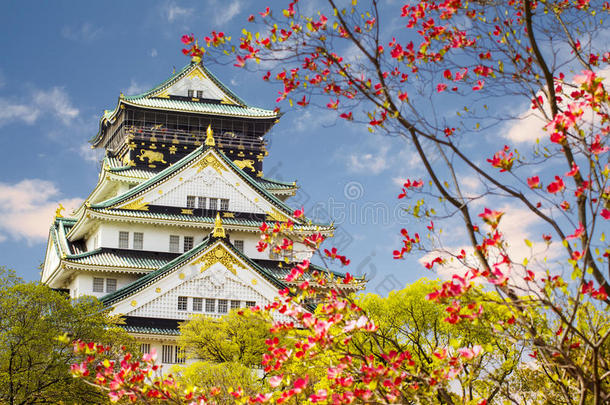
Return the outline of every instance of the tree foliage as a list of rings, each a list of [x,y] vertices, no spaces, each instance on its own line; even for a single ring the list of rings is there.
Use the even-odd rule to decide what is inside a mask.
[[[83,298],[76,301],[71,300],[66,296],[38,283],[27,283],[15,276],[14,272],[0,267],[0,402],[10,404],[101,403],[108,403],[107,397],[94,388],[72,377],[69,366],[78,359],[70,344],[65,343],[71,338],[79,338],[104,342],[120,343],[128,340],[127,335],[111,328],[111,322],[99,303],[93,299]]]
[[[459,329],[460,344],[432,350],[430,368],[420,367],[419,357],[428,351],[418,348],[419,338],[388,347],[380,324],[339,287],[341,282],[323,276],[304,278],[309,262],[295,266],[287,280],[300,286],[286,291],[264,310],[293,320],[276,322],[271,330],[277,336],[301,326],[306,333],[286,342],[270,340],[262,364],[275,374],[270,390],[246,399],[250,402],[381,403],[402,402],[485,403],[502,399],[516,403],[538,400],[541,392],[556,403],[598,405],[610,401],[610,319],[608,313],[610,282],[610,250],[605,234],[610,219],[609,146],[610,101],[604,82],[610,60],[604,40],[610,5],[602,1],[524,0],[498,1],[422,0],[395,6],[395,13],[381,13],[378,1],[340,3],[330,0],[314,11],[295,0],[279,11],[268,8],[248,19],[255,24],[253,31],[245,29],[236,42],[222,32],[213,32],[198,44],[191,35],[184,35],[185,52],[198,61],[206,51],[209,59],[231,58],[236,66],[248,68],[262,61],[277,62],[262,78],[281,85],[277,101],[302,109],[313,103],[336,113],[338,118],[365,126],[372,132],[403,137],[425,170],[425,176],[407,179],[398,197],[410,203],[409,213],[416,219],[410,229],[401,229],[402,243],[393,254],[396,259],[419,254],[425,269],[442,272],[446,279],[426,297],[448,327]],[[260,249],[288,249],[281,236],[292,228],[289,223],[262,226]],[[537,236],[522,240],[509,239],[505,217],[534,223]],[[539,120],[532,134],[507,134],[509,124],[534,116]],[[321,285],[327,296],[314,314],[303,305],[318,297]],[[474,345],[464,336],[493,336],[494,345]],[[316,232],[302,242],[318,250],[325,238]],[[507,374],[516,355],[522,351],[526,358],[515,373]],[[350,263],[335,250],[324,250],[327,259]],[[376,343],[371,355],[358,350],[359,341]],[[312,379],[320,363],[324,364],[326,379]],[[400,29],[388,29],[387,18],[400,18]],[[528,105],[528,111],[510,111],[506,105]],[[532,147],[524,151],[515,146],[525,138]],[[463,178],[474,179],[477,186],[468,190]],[[463,390],[452,389],[451,382],[457,378]],[[486,356],[493,362],[477,368]],[[459,234],[459,245],[449,236]],[[246,401],[237,390],[234,397]]]

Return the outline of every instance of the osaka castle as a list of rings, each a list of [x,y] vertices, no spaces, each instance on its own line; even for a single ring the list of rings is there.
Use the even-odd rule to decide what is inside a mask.
[[[198,314],[221,317],[232,309],[266,304],[272,301],[279,290],[289,285],[285,279],[295,262],[310,258],[313,251],[297,241],[314,232],[331,237],[333,230],[331,225],[313,223],[305,218],[295,218],[285,200],[297,192],[296,184],[265,178],[262,172],[266,152],[264,136],[280,118],[278,112],[250,106],[224,85],[202,63],[192,62],[153,89],[135,96],[120,96],[114,110],[105,112],[101,118],[98,132],[91,141],[93,147],[105,150],[98,182],[82,205],[68,217],[58,212],[50,229],[41,281],[74,297],[88,295],[98,297],[113,313],[123,316],[125,329],[139,341],[143,352],[156,348],[162,362],[168,364],[182,362],[176,342],[180,323]],[[261,224],[293,220],[294,248],[279,255],[268,249],[262,252],[257,249]],[[315,266],[315,270],[328,271]]]

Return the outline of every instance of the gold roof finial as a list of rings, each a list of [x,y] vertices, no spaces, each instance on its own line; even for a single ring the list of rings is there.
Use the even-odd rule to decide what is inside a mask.
[[[212,124],[208,125],[206,132],[207,137],[206,135],[205,145],[208,146],[215,146],[215,141],[213,135],[213,130],[211,129],[211,125]]]
[[[60,202],[59,205],[57,209],[56,208],[55,217],[57,218],[61,218],[63,217],[62,212],[63,210],[64,212],[65,208]]]
[[[226,237],[224,227],[223,229],[222,223],[219,212],[217,212],[214,229],[213,232],[213,237],[224,238]]]

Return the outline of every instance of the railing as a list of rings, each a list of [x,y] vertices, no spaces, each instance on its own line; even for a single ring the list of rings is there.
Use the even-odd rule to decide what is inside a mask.
[[[170,143],[188,145],[200,145],[205,141],[206,135],[206,131],[186,131],[178,129],[158,128],[148,128],[132,126],[121,126],[115,133],[109,144],[110,151],[116,151],[127,137],[134,140],[142,140],[161,143]],[[259,139],[240,133],[229,131],[225,131],[220,133],[214,133],[214,138],[217,146],[224,148],[247,149],[261,150],[266,144],[265,140]]]

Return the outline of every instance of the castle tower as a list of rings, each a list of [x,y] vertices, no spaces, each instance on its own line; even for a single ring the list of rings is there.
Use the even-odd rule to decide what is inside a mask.
[[[297,191],[297,185],[264,178],[263,161],[266,154],[264,136],[280,117],[276,112],[249,106],[217,79],[200,63],[192,62],[155,88],[136,96],[120,96],[115,110],[104,112],[98,134],[91,140],[92,146],[106,150],[98,182],[84,203],[69,217],[57,216],[51,226],[41,281],[53,288],[65,290],[73,297],[93,294],[116,313],[125,316],[125,328],[141,342],[143,351],[156,347],[163,363],[181,362],[175,342],[180,322],[198,314],[220,317],[233,308],[265,304],[273,300],[278,290],[287,287],[285,277],[294,262],[309,258],[312,253],[297,240],[314,231],[327,236],[332,234],[332,225],[312,223],[305,218],[291,218],[292,210],[283,202]],[[265,222],[284,221],[294,221],[294,250],[280,256],[256,250],[260,226]]]

